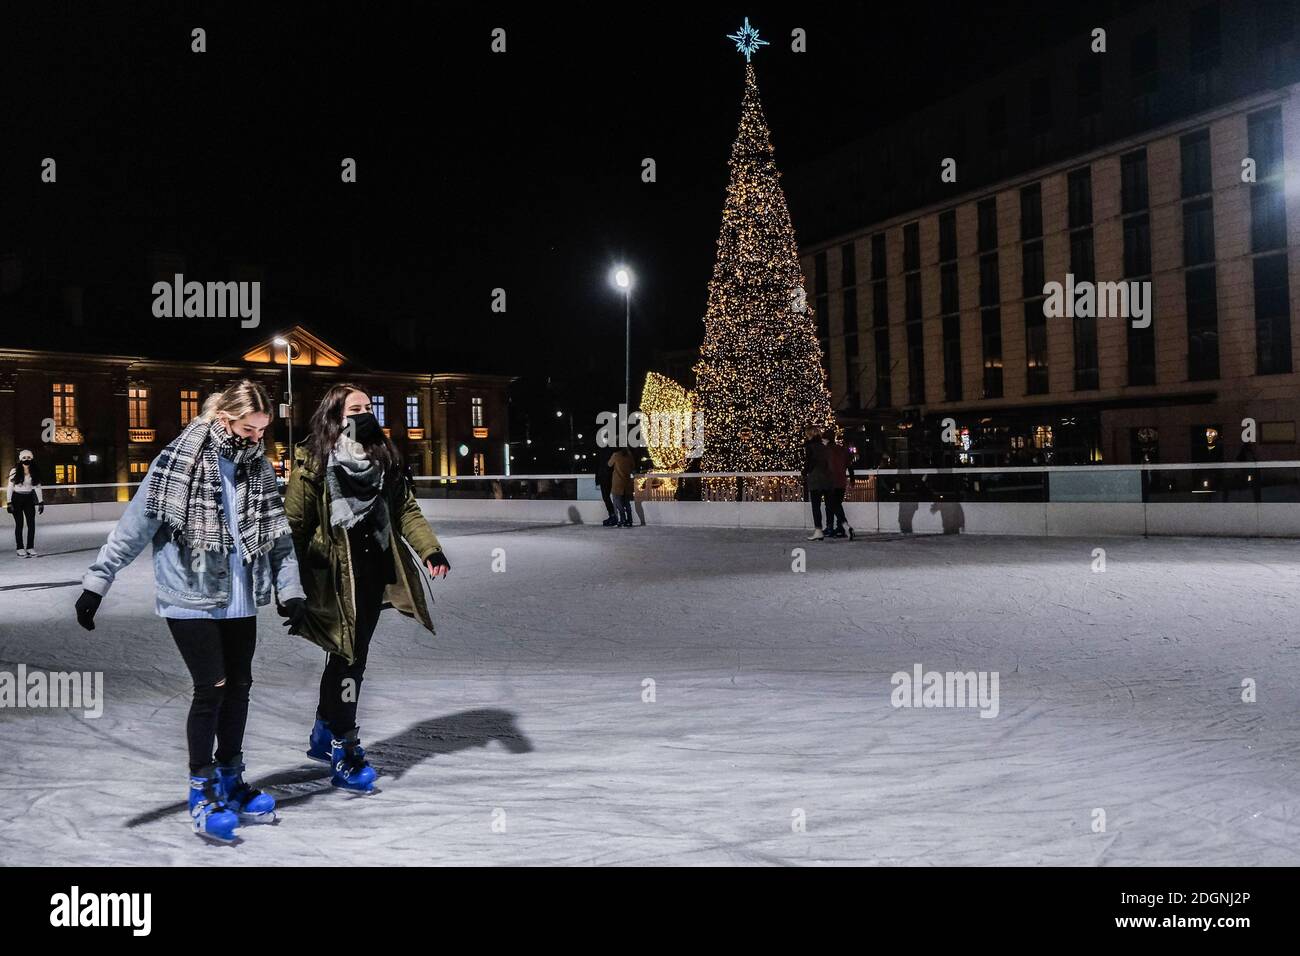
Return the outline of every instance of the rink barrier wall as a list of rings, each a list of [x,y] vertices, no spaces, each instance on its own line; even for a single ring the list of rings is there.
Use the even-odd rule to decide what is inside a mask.
[[[861,532],[934,534],[953,533],[1043,536],[1132,536],[1155,535],[1300,537],[1300,500],[1218,501],[1144,501],[1147,472],[1170,471],[1191,472],[1196,479],[1216,471],[1249,472],[1258,479],[1273,469],[1290,469],[1300,476],[1300,461],[1126,466],[1037,466],[1022,468],[923,469],[881,469],[857,473],[863,478],[941,476],[947,481],[986,474],[1015,476],[1050,473],[1047,501],[896,500],[848,501],[844,507],[851,524]],[[547,524],[600,524],[607,515],[590,474],[417,477],[420,509],[429,520],[495,520]],[[651,525],[724,528],[812,529],[811,508],[803,501],[678,501],[646,500],[634,504],[636,519]],[[37,524],[118,520],[126,507],[125,501],[95,500],[48,504]],[[490,490],[490,482],[573,484],[573,497],[509,498],[448,496],[451,487]],[[117,497],[117,489],[133,489],[137,483],[49,486],[45,496]],[[795,477],[793,471],[756,475],[717,473],[710,477]],[[0,526],[11,530],[13,517],[0,511]],[[1291,474],[1274,471],[1276,479]]]
[[[936,534],[950,533],[1071,537],[1164,535],[1169,536],[1300,537],[1300,504],[1178,503],[1072,502],[1050,503],[961,503],[959,520],[953,521],[955,508],[942,507],[932,512],[930,502],[845,503],[845,514],[857,532]],[[648,525],[723,528],[761,528],[811,531],[812,523],[809,505],[801,502],[644,502],[634,507],[634,518]],[[601,501],[457,499],[420,499],[421,512],[432,522],[443,520],[486,520],[546,524],[601,524],[607,514]],[[908,521],[906,512],[915,508]]]

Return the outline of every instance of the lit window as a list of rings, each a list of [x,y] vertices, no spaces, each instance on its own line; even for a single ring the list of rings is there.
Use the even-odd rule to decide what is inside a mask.
[[[187,424],[198,417],[200,409],[199,393],[198,389],[180,389],[180,419],[182,424]],[[132,462],[132,468],[138,463]]]
[[[75,427],[77,422],[76,409],[76,385],[71,383],[56,383],[52,386],[53,402],[53,416],[56,426]]]
[[[483,453],[475,453],[473,457],[473,475],[482,475],[486,473],[485,462],[485,457]]]
[[[420,418],[419,397],[411,395],[406,397],[406,426],[409,428],[420,428]]]
[[[483,426],[483,398],[476,396],[471,398],[472,426],[477,427]]]
[[[384,395],[375,395],[371,397],[372,413],[381,427],[386,427],[386,407]]]
[[[143,478],[147,473],[150,462],[135,460],[129,463],[129,472],[130,476],[133,480]]]
[[[57,484],[74,484],[78,481],[77,474],[77,465],[73,464],[57,464],[55,467],[55,480]]]
[[[129,428],[149,428],[149,388],[141,386],[130,386],[128,392]]]

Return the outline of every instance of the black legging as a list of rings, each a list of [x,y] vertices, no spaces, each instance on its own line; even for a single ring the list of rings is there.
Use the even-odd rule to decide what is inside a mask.
[[[216,744],[216,764],[227,765],[236,759],[242,751],[252,679],[251,666],[256,644],[256,617],[246,617],[224,620],[196,619],[167,619],[168,626],[193,679],[194,693],[187,721],[187,733],[191,773],[212,764],[214,739]]]
[[[358,724],[356,719],[359,697],[367,662],[369,645],[378,622],[386,584],[382,568],[364,560],[358,560],[354,566],[356,606],[356,622],[354,644],[354,661],[350,664],[340,655],[330,653],[321,677],[317,718],[326,721],[335,738],[341,738]],[[353,683],[344,685],[349,680]]]
[[[15,537],[17,550],[34,549],[36,511],[37,507],[36,496],[34,492],[14,492],[11,501],[15,526]],[[24,545],[24,522],[26,522],[26,542]]]
[[[827,527],[833,530],[843,530],[847,525],[847,520],[843,506],[846,488],[834,488],[828,493],[827,512]]]
[[[829,490],[813,489],[809,489],[809,495],[814,521],[814,528],[821,531],[823,525],[822,504],[824,500],[828,500]]]

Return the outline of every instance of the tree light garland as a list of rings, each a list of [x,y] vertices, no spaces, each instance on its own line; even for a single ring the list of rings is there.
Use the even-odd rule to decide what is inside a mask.
[[[695,431],[695,407],[694,394],[672,379],[656,372],[648,372],[644,383],[640,406],[644,418],[643,427],[647,440],[647,449],[657,471],[676,472],[683,470],[687,463],[687,453]]]
[[[703,415],[705,440],[702,471],[711,472],[792,470],[799,467],[805,426],[833,427],[834,420],[813,313],[807,302],[795,236],[778,173],[752,65],[747,64],[739,128],[728,163],[730,174],[705,317],[705,335],[696,369],[697,407]]]

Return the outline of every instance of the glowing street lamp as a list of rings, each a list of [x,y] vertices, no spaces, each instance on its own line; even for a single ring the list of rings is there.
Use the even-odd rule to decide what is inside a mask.
[[[630,406],[630,290],[632,283],[632,274],[626,266],[618,266],[612,276],[614,284],[624,292],[625,300],[625,395],[624,406]]]

